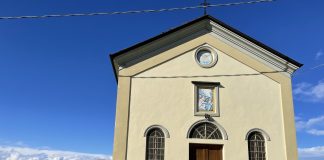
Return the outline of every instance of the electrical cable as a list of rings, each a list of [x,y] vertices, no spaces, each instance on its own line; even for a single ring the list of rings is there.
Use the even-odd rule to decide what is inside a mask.
[[[229,3],[219,4],[213,4],[194,6],[188,7],[172,8],[168,8],[155,10],[151,9],[147,10],[137,10],[131,11],[111,12],[105,12],[85,13],[80,13],[60,14],[54,14],[35,16],[16,16],[0,17],[0,20],[4,20],[23,19],[36,19],[49,18],[68,17],[87,16],[92,16],[107,15],[111,15],[130,14],[151,13],[156,12],[163,12],[170,11],[168,12],[175,11],[186,10],[203,8],[222,7],[229,6],[233,6],[247,4],[255,4],[257,3],[272,2],[276,0],[254,0],[256,1],[238,2]]]

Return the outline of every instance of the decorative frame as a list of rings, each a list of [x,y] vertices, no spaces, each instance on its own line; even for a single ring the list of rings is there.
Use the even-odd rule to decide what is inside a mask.
[[[197,64],[202,67],[205,68],[210,68],[214,66],[217,62],[218,60],[218,56],[215,50],[210,47],[206,46],[202,46],[198,48],[195,53],[195,57],[194,57]],[[200,61],[198,59],[198,53],[202,51],[209,51],[211,53],[212,57],[212,63],[205,65],[200,63]]]
[[[216,117],[220,116],[219,97],[219,89],[220,83],[218,82],[204,82],[192,81],[192,82],[194,85],[194,115],[197,116],[204,116],[207,114],[211,116]],[[200,104],[203,105],[205,106],[198,106],[200,105],[199,102],[201,98],[205,98],[203,97],[199,97],[200,95],[199,96],[200,89],[205,90],[206,90],[210,89],[212,93],[211,92],[212,99],[210,100],[204,104]],[[207,110],[201,110],[201,107],[211,107],[209,103],[211,103],[212,107]],[[207,103],[208,105],[206,106],[206,104]]]

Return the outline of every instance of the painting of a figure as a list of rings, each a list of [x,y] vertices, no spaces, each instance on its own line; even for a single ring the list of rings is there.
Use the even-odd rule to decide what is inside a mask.
[[[198,111],[213,111],[214,108],[213,103],[213,88],[199,88],[198,91]]]

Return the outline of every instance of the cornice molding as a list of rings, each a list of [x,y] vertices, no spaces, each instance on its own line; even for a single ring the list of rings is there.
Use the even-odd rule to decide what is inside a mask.
[[[210,20],[209,22],[211,26],[211,31],[213,35],[219,38],[220,38],[229,45],[256,59],[262,63],[263,63],[277,71],[281,71],[288,74],[285,75],[291,76],[291,75],[295,70],[299,68],[299,67],[270,52],[259,46],[236,34],[216,23]]]
[[[196,24],[189,26],[170,35],[161,38],[155,41],[130,51],[126,54],[121,55],[116,57],[115,60],[116,63],[123,68],[130,66],[150,57],[160,53],[173,47],[181,44],[186,42],[187,41],[200,36],[208,33],[210,31],[205,29],[209,26],[208,21],[209,20],[204,20],[202,21],[196,23]]]
[[[117,56],[114,60],[114,64],[117,71],[117,73],[125,68],[130,67],[135,64],[158,54],[171,48],[203,35],[206,34],[210,34],[221,40],[227,44],[239,50],[249,56],[255,59],[273,69],[280,72],[289,77],[293,74],[293,72],[299,68],[299,67],[284,59],[269,51],[239,35],[235,33],[215,22],[209,19],[205,19],[183,29],[166,36],[133,50],[128,51],[128,53]]]

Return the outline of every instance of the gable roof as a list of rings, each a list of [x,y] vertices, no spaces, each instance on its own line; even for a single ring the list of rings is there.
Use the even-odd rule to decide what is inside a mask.
[[[205,15],[201,17],[191,21],[187,23],[172,29],[168,31],[151,38],[127,48],[119,51],[115,53],[109,55],[110,57],[111,63],[113,67],[115,76],[117,80],[117,75],[115,66],[113,60],[117,57],[126,53],[130,51],[138,48],[154,41],[160,39],[178,31],[201,21],[206,20],[210,20],[219,25],[242,37],[255,44],[266,50],[279,57],[296,66],[299,68],[300,67],[304,65],[291,58],[268,46],[257,40],[241,32],[234,28],[215,18],[209,15]]]

